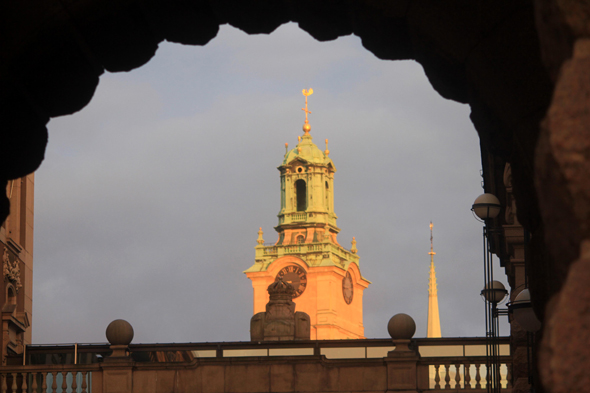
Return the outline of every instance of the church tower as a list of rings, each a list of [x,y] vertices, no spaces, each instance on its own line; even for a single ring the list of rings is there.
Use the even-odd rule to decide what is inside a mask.
[[[267,287],[279,277],[293,285],[296,291],[293,301],[296,305],[296,310],[304,312],[310,316],[311,330],[310,339],[349,339],[364,338],[362,309],[363,291],[371,283],[361,275],[355,240],[353,236],[351,249],[347,250],[338,243],[337,236],[340,230],[336,224],[337,217],[334,211],[334,174],[337,170],[329,156],[327,139],[325,151],[321,151],[312,141],[308,119],[307,98],[314,90],[302,90],[305,97],[305,122],[303,128],[304,133],[294,149],[289,150],[287,143],[284,159],[279,167],[281,208],[278,215],[279,221],[275,229],[278,233],[278,240],[272,245],[264,245],[263,230],[259,229],[254,264],[244,272],[252,281],[254,292],[254,314],[264,311],[269,299]]]
[[[430,233],[431,249],[429,253],[431,258],[430,265],[429,288],[428,318],[427,321],[427,338],[441,338],[441,332],[439,312],[438,303],[436,278],[434,262],[434,255],[436,254],[433,250],[433,234],[432,236],[433,225],[430,221]]]

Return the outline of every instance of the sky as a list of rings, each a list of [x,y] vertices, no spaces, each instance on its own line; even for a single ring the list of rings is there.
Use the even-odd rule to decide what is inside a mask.
[[[302,89],[314,88],[309,100],[311,134],[322,151],[328,138],[330,155],[336,167],[334,194],[340,244],[347,248],[355,235],[362,274],[373,283],[364,292],[364,322],[366,338],[387,338],[387,321],[398,312],[411,315],[417,323],[416,337],[426,336],[430,240],[429,221],[434,223],[434,250],[443,337],[484,336],[482,224],[469,211],[475,198],[483,192],[478,137],[469,119],[469,106],[444,99],[432,89],[420,65],[413,61],[381,61],[362,47],[359,37],[351,36],[320,44],[294,24],[287,24],[268,35],[249,36],[231,26],[223,26],[216,38],[202,48],[163,42],[151,62],[129,73],[104,73],[91,103],[78,113],[50,120],[46,159],[36,174],[33,315],[33,344],[106,342],[105,329],[112,320],[122,318],[133,324],[136,343],[248,341],[253,305],[251,281],[242,272],[253,264],[258,228],[263,227],[265,243],[276,242],[280,196],[278,167],[282,161],[286,143],[295,148],[304,121]],[[496,260],[495,277],[505,280]],[[509,334],[504,322],[500,334]]]

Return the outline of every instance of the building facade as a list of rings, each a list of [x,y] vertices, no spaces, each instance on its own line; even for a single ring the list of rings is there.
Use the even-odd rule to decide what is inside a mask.
[[[31,343],[32,294],[33,266],[33,232],[34,210],[34,173],[24,177],[9,181],[6,190],[6,194],[10,201],[10,213],[7,219],[0,227],[0,254],[2,258],[3,278],[1,282],[0,298],[2,321],[2,332],[0,346],[2,357],[2,364],[5,365],[8,356],[23,354],[24,346]]]

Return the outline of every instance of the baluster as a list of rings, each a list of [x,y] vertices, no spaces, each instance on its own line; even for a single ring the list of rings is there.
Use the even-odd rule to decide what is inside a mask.
[[[3,374],[2,377],[1,393],[6,393],[7,389],[7,383],[6,378],[7,380],[7,374]]]
[[[464,366],[464,389],[471,389],[471,383],[470,385],[471,380],[470,371],[470,366],[472,366],[468,363],[467,362]]]
[[[26,393],[28,392],[28,380],[29,374],[27,373],[23,373],[23,381],[21,389],[21,392]]]
[[[46,393],[47,389],[47,374],[46,372],[42,372],[42,384],[41,389],[43,393]]]
[[[506,382],[506,388],[510,389],[511,387],[512,389],[512,365],[511,363],[507,363],[506,365],[507,369]]]
[[[441,380],[439,372],[440,364],[439,366],[438,364],[434,366],[436,371],[435,376],[435,380],[434,378],[435,384],[434,389],[440,389],[440,380]]]
[[[450,383],[450,372],[449,367],[450,369],[450,364],[446,364],[444,365],[446,374],[445,379],[446,384],[445,385],[445,389],[449,389],[451,388]]]
[[[475,389],[481,389],[481,383],[480,367],[481,365],[476,363],[475,365],[476,369],[476,376],[475,378],[476,382]]]
[[[455,364],[456,373],[455,378],[455,389],[460,389],[461,376],[460,371],[460,364]]]
[[[486,383],[486,388],[487,388],[491,386],[493,390],[492,381],[492,366],[488,366],[490,365],[486,366],[486,379],[485,377]]]
[[[11,389],[12,393],[16,393],[17,391],[17,373],[11,373],[12,377],[12,384]]]
[[[86,371],[82,373],[82,382],[81,386],[82,388],[82,392],[80,393],[87,393],[87,377],[87,373]]]
[[[32,377],[32,393],[38,393],[38,385],[37,378],[39,374],[37,373],[31,373]]]
[[[42,393],[46,393],[47,389],[47,374],[46,372],[42,372],[41,375],[42,375],[41,384],[42,385],[41,388]]]
[[[53,379],[51,388],[52,388],[51,392],[53,393],[57,393],[57,377],[58,373],[52,373],[52,377]]]
[[[66,393],[67,391],[67,376],[68,372],[61,372],[62,378],[62,393]]]
[[[77,380],[78,372],[72,372],[72,377],[71,392],[73,393],[77,393]]]

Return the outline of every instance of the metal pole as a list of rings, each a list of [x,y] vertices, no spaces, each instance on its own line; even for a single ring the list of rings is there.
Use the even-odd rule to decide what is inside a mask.
[[[491,379],[492,369],[492,365],[491,358],[493,349],[491,339],[491,333],[490,324],[491,320],[490,309],[490,305],[487,299],[487,296],[484,296],[485,310],[486,341],[486,389],[488,393],[492,393]],[[488,288],[489,282],[489,257],[487,233],[487,226],[484,224],[483,231],[483,247],[484,269],[484,291]],[[487,295],[487,292],[483,293]]]

